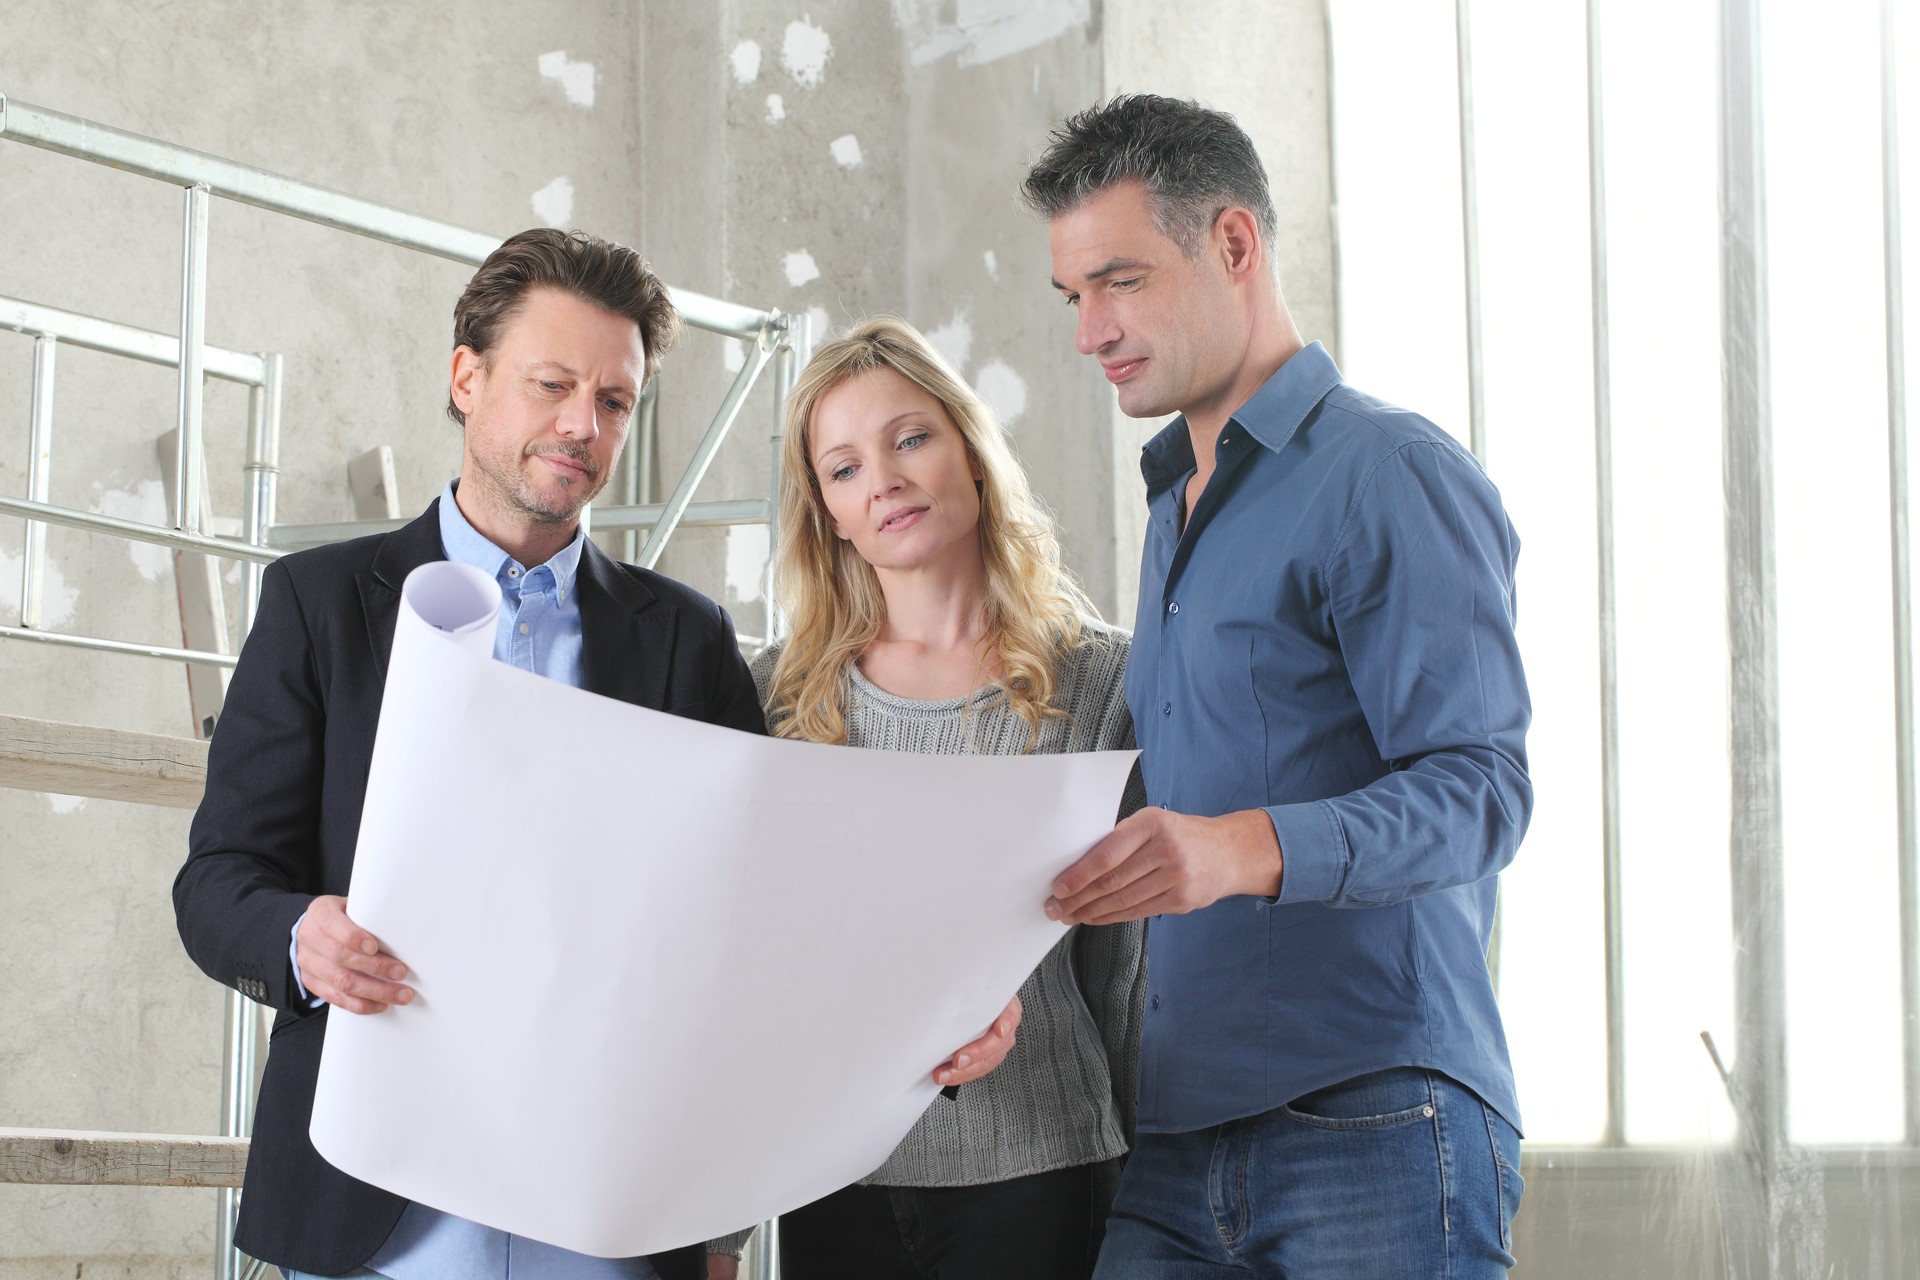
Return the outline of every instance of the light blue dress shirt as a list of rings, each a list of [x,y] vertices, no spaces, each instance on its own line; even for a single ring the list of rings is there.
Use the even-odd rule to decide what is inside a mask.
[[[1500,872],[1514,856],[1532,809],[1524,740],[1531,709],[1514,629],[1517,538],[1494,487],[1471,456],[1426,419],[1353,390],[1318,343],[1295,354],[1233,415],[1217,441],[1214,474],[1184,521],[1182,496],[1197,467],[1186,422],[1178,418],[1144,449],[1149,519],[1126,692],[1134,718],[1150,802],[1200,816],[1263,808],[1276,831],[1284,865],[1278,900],[1233,895],[1191,914],[1155,917],[1149,928],[1149,996],[1142,1041],[1138,1125],[1145,1132],[1190,1132],[1272,1109],[1345,1079],[1399,1065],[1433,1068],[1464,1084],[1518,1127],[1520,1119],[1502,1026],[1485,958]]]
[[[486,539],[462,515],[455,500],[456,482],[451,482],[440,496],[439,513],[441,539],[448,559],[474,566],[494,577],[503,593],[493,657],[509,665],[577,687],[581,680],[583,637],[576,585],[585,536],[583,531],[546,563],[529,568]],[[400,1280],[650,1280],[657,1274],[645,1259],[604,1259],[576,1253],[456,1217],[416,1202],[407,1207],[391,1235],[366,1266],[374,1273]]]

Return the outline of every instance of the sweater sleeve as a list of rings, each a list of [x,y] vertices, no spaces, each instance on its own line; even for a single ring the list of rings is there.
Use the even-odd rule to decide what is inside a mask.
[[[717,1237],[706,1242],[704,1251],[708,1254],[725,1254],[737,1258],[742,1254],[749,1239],[758,1228],[755,1225],[722,1237]]]
[[[1146,921],[1134,921],[1116,925],[1079,927],[1076,940],[1076,969],[1085,984],[1082,994],[1098,1028],[1107,1057],[1114,1101],[1129,1147],[1134,1138],[1139,1051],[1147,990]],[[1089,647],[1085,660],[1092,664],[1081,687],[1090,709],[1098,707],[1098,726],[1091,747],[1101,750],[1132,750],[1136,745],[1132,720],[1121,683],[1130,642],[1125,633],[1114,633],[1111,642]],[[1145,789],[1140,763],[1135,761],[1116,818],[1125,818],[1145,805]]]

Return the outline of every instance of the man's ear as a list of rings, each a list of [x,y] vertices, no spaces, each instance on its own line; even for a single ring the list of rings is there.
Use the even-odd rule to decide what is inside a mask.
[[[1265,246],[1261,239],[1257,221],[1249,210],[1240,206],[1230,206],[1217,217],[1211,232],[1212,247],[1231,280],[1237,281],[1249,278],[1262,268],[1264,260]]]
[[[476,384],[485,372],[485,360],[469,346],[462,344],[454,348],[451,359],[450,376],[450,398],[463,415],[470,413],[477,398]]]

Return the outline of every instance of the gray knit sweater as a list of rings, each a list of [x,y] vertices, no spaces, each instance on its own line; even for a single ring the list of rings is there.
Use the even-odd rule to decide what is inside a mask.
[[[1024,1008],[1015,1046],[1001,1066],[983,1079],[961,1087],[955,1099],[938,1098],[883,1165],[862,1182],[921,1187],[976,1185],[1102,1160],[1125,1153],[1132,1132],[1137,1063],[1145,988],[1144,923],[1075,928],[1052,950],[1018,992]],[[847,720],[849,746],[941,754],[1013,755],[1025,748],[1030,731],[996,687],[945,702],[900,699],[870,683],[856,668],[852,675]],[[1127,633],[1090,621],[1085,644],[1060,658],[1059,706],[1070,718],[1044,720],[1035,751],[1046,753],[1133,748],[1135,735],[1120,684],[1130,642]],[[764,704],[779,650],[775,644],[751,665]],[[1136,769],[1120,813],[1139,808],[1145,798]]]

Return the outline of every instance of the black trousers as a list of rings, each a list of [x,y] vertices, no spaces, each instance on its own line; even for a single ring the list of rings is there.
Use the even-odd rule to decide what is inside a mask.
[[[944,1188],[850,1186],[779,1218],[782,1280],[1088,1280],[1097,1255],[1122,1163],[1117,1159],[975,1186]]]

